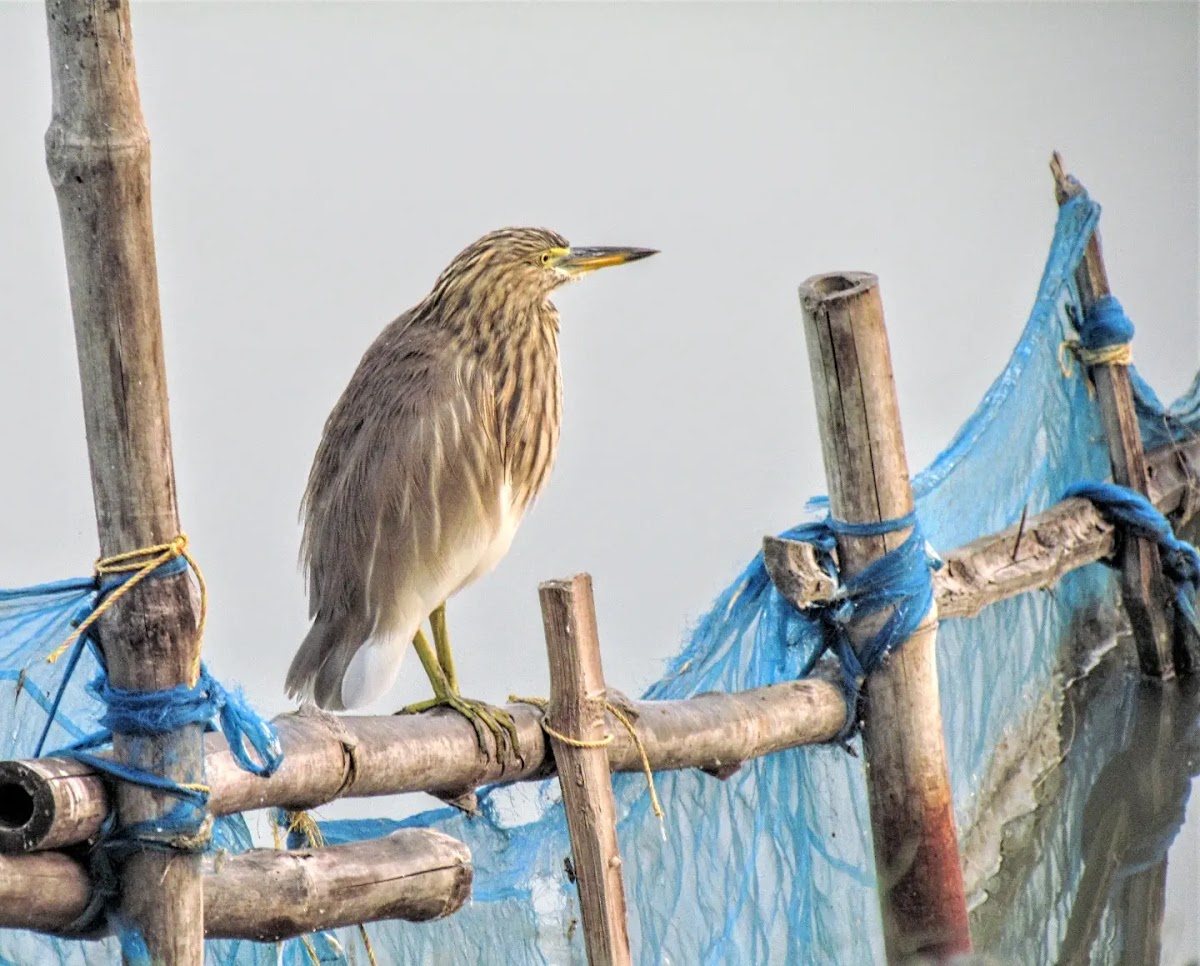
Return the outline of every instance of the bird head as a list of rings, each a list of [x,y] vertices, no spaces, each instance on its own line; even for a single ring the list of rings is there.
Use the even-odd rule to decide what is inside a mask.
[[[543,228],[506,228],[487,234],[460,252],[442,274],[435,288],[473,288],[482,285],[514,295],[524,295],[540,300],[560,286],[598,269],[642,259],[654,254],[657,250],[631,247],[573,247],[559,234]]]

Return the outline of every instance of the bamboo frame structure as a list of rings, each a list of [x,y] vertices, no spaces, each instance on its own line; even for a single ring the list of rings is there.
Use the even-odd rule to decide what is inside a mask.
[[[270,778],[259,778],[238,768],[220,735],[207,737],[206,772],[214,793],[209,806],[217,816],[261,807],[314,808],[341,797],[364,797],[422,791],[450,798],[487,784],[544,779],[555,772],[537,710],[526,704],[507,706],[515,721],[524,760],[506,769],[479,750],[472,729],[456,714],[436,710],[417,716],[363,717],[289,713],[273,719],[286,755],[283,766]],[[729,775],[741,762],[777,751],[831,740],[845,724],[845,702],[834,682],[819,676],[731,694],[708,693],[682,701],[633,701],[639,733],[654,771],[694,768]],[[989,535],[946,554],[946,566],[934,576],[937,604],[943,617],[971,617],[988,605],[1021,593],[1053,586],[1067,571],[1111,557],[1117,545],[1116,531],[1087,500],[1066,500],[998,534]],[[87,766],[69,758],[49,757],[36,760],[0,762],[0,854],[58,848],[90,839],[111,810],[104,782]],[[1200,438],[1152,451],[1147,457],[1153,503],[1182,526],[1200,513]],[[780,590],[797,606],[807,606],[820,598],[795,596],[792,569],[804,566],[787,542],[768,537],[765,560]],[[605,724],[615,739],[606,751],[613,771],[639,771],[641,758],[628,735],[610,715]]]
[[[137,87],[128,0],[46,0],[54,108],[46,139],[46,159],[59,207],[75,328],[100,549],[105,556],[168,543],[181,534],[175,491],[150,198],[150,150]],[[197,726],[155,739],[115,735],[113,757],[175,781],[211,784],[213,815],[272,805],[303,810],[340,798],[422,790],[459,801],[484,784],[561,777],[578,874],[589,960],[596,966],[631,962],[610,773],[642,768],[637,743],[607,715],[589,580],[583,575],[541,587],[552,680],[550,718],[577,741],[544,736],[541,714],[527,705],[510,706],[525,759],[512,767],[480,752],[471,725],[449,711],[393,719],[294,714],[275,719],[287,759],[277,773],[265,779],[239,770],[222,738],[204,742]],[[1157,550],[1145,540],[1122,541],[1087,501],[1071,500],[950,554],[936,581],[936,606],[912,638],[868,683],[864,730],[872,824],[889,961],[967,951],[970,944],[937,698],[934,650],[938,616],[971,616],[998,600],[1052,584],[1068,570],[1119,553],[1125,602],[1145,673],[1164,678],[1192,669],[1170,612]],[[136,852],[121,869],[121,910],[144,936],[153,962],[176,966],[202,963],[204,936],[269,940],[390,917],[420,921],[454,913],[469,897],[473,869],[467,847],[434,831],[408,829],[381,839],[313,850],[260,850],[219,858],[172,852]],[[877,280],[865,274],[814,276],[801,289],[832,507],[838,518],[867,523],[905,515],[913,506]],[[124,825],[161,817],[176,804],[172,796],[120,782],[115,793],[92,769],[68,758],[0,763],[0,927],[59,932],[76,924],[93,894],[86,867],[62,848],[93,840],[114,811]],[[750,758],[833,739],[845,726],[845,699],[834,681],[818,675],[806,680],[679,701],[631,703],[637,732],[652,770],[699,768],[724,778]],[[196,682],[199,602],[187,574],[144,583],[102,618],[101,635],[111,679],[120,688],[153,691]],[[1150,495],[1163,511],[1191,515],[1200,505],[1200,440],[1143,454],[1128,373],[1121,365],[1092,367],[1116,481]],[[763,558],[777,588],[798,607],[827,599],[833,588],[803,545],[767,538]],[[851,576],[904,538],[839,536],[841,567]],[[1098,235],[1093,235],[1076,278],[1085,309],[1109,291]],[[1066,175],[1056,154],[1053,166],[1060,205],[1083,189]],[[860,643],[879,626],[869,620],[850,627],[851,642]],[[1141,903],[1160,901],[1162,882],[1146,878]]]

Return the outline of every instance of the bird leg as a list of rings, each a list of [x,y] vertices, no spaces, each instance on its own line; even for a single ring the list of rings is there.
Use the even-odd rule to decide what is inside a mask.
[[[448,707],[458,712],[470,722],[475,731],[479,747],[490,757],[489,744],[485,734],[490,731],[496,746],[497,760],[506,758],[506,749],[511,748],[514,756],[519,757],[518,737],[515,722],[507,711],[478,700],[464,698],[459,694],[456,681],[453,685],[438,656],[444,645],[439,641],[438,652],[430,645],[422,630],[418,629],[412,642],[433,689],[435,697],[402,708],[398,714],[415,714],[438,707]],[[449,659],[449,646],[446,640],[444,648]],[[444,634],[444,613],[440,623]]]
[[[446,605],[444,601],[430,614],[430,623],[434,639],[438,661],[453,692],[458,692],[458,682],[449,640],[446,618]]]

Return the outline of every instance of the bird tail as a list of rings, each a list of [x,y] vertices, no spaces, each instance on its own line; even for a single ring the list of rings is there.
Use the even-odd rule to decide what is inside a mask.
[[[347,668],[367,637],[367,630],[361,622],[348,615],[317,616],[294,657],[287,673],[285,687],[288,696],[302,700],[310,700],[325,711],[345,711],[342,695],[342,682]]]

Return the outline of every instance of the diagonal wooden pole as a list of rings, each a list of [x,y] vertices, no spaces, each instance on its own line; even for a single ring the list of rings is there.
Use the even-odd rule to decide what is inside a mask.
[[[58,200],[74,321],[100,548],[104,556],[169,542],[180,533],[173,471],[150,199],[150,148],[137,88],[128,0],[46,0],[53,91],[52,119],[46,135],[47,164]],[[198,605],[188,574],[142,582],[102,619],[101,636],[112,683],[122,689],[153,690],[194,683],[198,662]],[[143,851],[131,856],[122,869],[121,910],[142,933],[154,964],[199,966],[203,957],[203,913],[199,855]],[[120,759],[179,782],[201,781],[202,749],[198,726],[165,737],[137,740],[117,734],[114,749]],[[123,783],[117,797],[122,825],[160,817],[177,803],[171,797]]]
[[[970,950],[971,945],[939,703],[935,650],[937,611],[936,603],[919,628],[865,684],[863,740],[877,879],[888,962],[897,964],[917,955],[945,956]],[[810,277],[800,290],[832,516],[845,522],[869,524],[904,517],[914,508],[877,277],[863,272]],[[912,529],[880,536],[837,536],[841,575],[851,577],[906,539]],[[855,649],[877,632],[886,614],[851,621],[847,632]]]
[[[1175,676],[1177,658],[1186,666],[1190,664],[1182,633],[1176,634],[1171,621],[1172,608],[1157,548],[1151,540],[1137,538],[1125,540],[1119,553],[1123,604],[1129,618],[1143,674],[1166,680]],[[1147,495],[1149,480],[1128,366],[1106,363],[1090,367],[1108,445],[1114,482]],[[1092,233],[1075,276],[1084,313],[1111,292],[1098,230]],[[1060,155],[1055,151],[1050,165],[1055,181],[1056,199],[1060,207],[1084,190],[1080,183],[1066,174]]]

